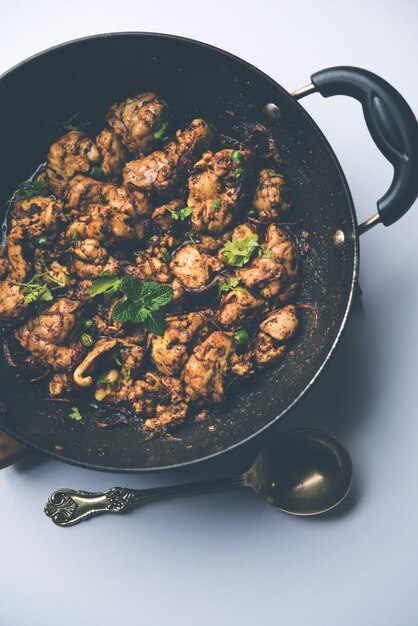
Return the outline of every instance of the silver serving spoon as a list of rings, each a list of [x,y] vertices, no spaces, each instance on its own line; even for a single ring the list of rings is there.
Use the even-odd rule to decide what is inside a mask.
[[[119,513],[137,505],[173,496],[195,493],[202,493],[244,487],[253,489],[264,501],[282,511],[296,515],[314,515],[326,512],[338,505],[345,497],[349,491],[352,479],[352,465],[349,453],[335,438],[321,431],[304,429],[287,432],[275,439],[259,452],[251,466],[244,474],[227,478],[142,490],[129,489],[117,487],[102,493],[95,493],[62,489],[53,492],[48,500],[44,510],[54,523],[60,526],[70,526],[100,513]]]

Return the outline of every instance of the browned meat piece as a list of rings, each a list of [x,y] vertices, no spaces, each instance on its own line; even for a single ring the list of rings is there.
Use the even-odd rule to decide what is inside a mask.
[[[284,357],[286,352],[286,345],[276,343],[272,337],[265,333],[261,332],[254,338],[253,348],[252,352],[254,361],[257,367],[261,368]]]
[[[106,262],[95,264],[94,262],[84,261],[78,258],[74,259],[71,264],[70,267],[71,272],[75,274],[82,280],[92,280],[97,277],[102,273],[113,274],[117,274],[120,269],[120,262],[111,256],[110,256],[104,261]]]
[[[271,312],[260,325],[260,332],[256,337],[253,344],[253,358],[256,366],[260,368],[281,358],[286,354],[286,346],[284,343],[290,340],[296,334],[299,324],[297,314],[297,308],[293,305],[287,305],[281,309]]]
[[[115,239],[122,240],[132,240],[136,238],[137,234],[134,225],[134,217],[131,213],[107,206],[96,204],[89,205],[88,212],[72,222],[66,232],[66,238],[71,241],[76,237],[79,239],[93,239],[103,242],[110,242]]]
[[[299,323],[297,315],[297,308],[293,305],[288,305],[280,309],[272,312],[271,312],[260,325],[260,330],[269,335],[274,339],[283,343],[289,341],[294,336],[297,331]]]
[[[171,201],[160,206],[156,208],[152,214],[152,218],[155,223],[164,231],[168,232],[176,225],[175,221],[172,216],[172,211],[177,211],[184,207],[184,201],[177,199]]]
[[[268,303],[264,300],[253,295],[246,289],[238,287],[221,297],[218,315],[218,320],[223,327],[233,330],[239,329],[249,324],[256,318],[268,311]]]
[[[11,214],[11,227],[16,227],[21,229],[26,242],[32,243],[40,237],[46,235],[52,240],[59,234],[60,230],[67,219],[65,207],[62,202],[51,197],[36,197],[19,201],[14,203]]]
[[[143,378],[135,381],[131,380],[119,382],[115,385],[108,385],[103,394],[99,395],[99,401],[103,400],[107,403],[125,403],[130,404],[137,415],[144,419],[143,429],[154,433],[163,432],[179,425],[186,416],[188,406],[184,399],[184,394],[181,381],[175,378],[156,374],[148,371]]]
[[[108,253],[106,249],[95,239],[86,238],[80,241],[77,241],[77,245],[74,246],[74,252],[77,257],[82,261],[96,265],[103,265],[108,257]]]
[[[210,152],[205,153],[202,158],[194,167],[194,171],[189,179],[189,189],[188,206],[193,207],[192,223],[197,232],[218,233],[225,231],[244,204],[247,173],[251,167],[252,156],[249,151],[234,151],[225,149],[214,154]]]
[[[254,365],[252,361],[252,354],[248,352],[241,355],[234,353],[231,355],[229,363],[232,372],[237,376],[241,378],[247,378],[251,376],[254,372]]]
[[[142,252],[139,252],[136,256],[136,268],[135,275],[141,280],[154,280],[163,283],[169,283],[173,278],[168,263],[170,256],[167,250],[157,245],[152,245]],[[131,273],[130,269],[127,267],[127,273]]]
[[[75,364],[82,357],[83,349],[79,342],[70,343],[80,314],[80,303],[66,298],[60,298],[41,314],[32,318],[15,332],[15,337],[22,347],[44,365],[55,371],[67,370]]]
[[[125,100],[118,104],[114,104],[109,111],[106,117],[108,123],[111,127],[116,135],[120,137],[123,143],[134,156],[139,156],[150,153],[157,145],[159,140],[155,138],[156,124],[159,120],[163,119],[167,112],[167,104],[155,92],[146,92]]]
[[[162,336],[153,336],[151,344],[151,358],[154,364],[161,373],[170,376],[176,375],[180,372],[188,359],[194,341],[203,339],[208,332],[209,312],[203,311],[202,312],[190,313],[171,317],[167,319],[167,328],[165,332]]]
[[[195,120],[183,131],[177,131],[176,139],[165,146],[163,150],[156,151],[141,159],[129,162],[124,168],[123,175],[124,184],[127,188],[134,203],[138,202],[144,194],[148,196],[152,192],[164,198],[170,199],[176,194],[181,175],[181,158],[190,158],[194,155],[198,155],[212,140],[213,134],[204,120]]]
[[[72,376],[70,372],[59,372],[53,375],[49,383],[49,391],[52,396],[61,396],[74,390],[74,388]]]
[[[269,222],[273,221],[279,218],[283,220],[290,208],[290,203],[285,198],[285,182],[283,177],[270,169],[264,169],[259,172],[258,182],[253,199],[253,207],[256,209],[258,218],[262,221]]]
[[[69,180],[77,174],[88,174],[92,166],[100,164],[101,156],[97,146],[94,141],[82,132],[76,131],[72,131],[59,139],[58,141],[51,145],[47,158],[46,172],[50,188],[55,195],[60,198],[64,196]]]
[[[124,164],[129,160],[129,154],[121,140],[117,134],[108,129],[104,129],[96,138],[96,143],[100,151],[102,158],[101,166],[103,173],[109,180],[118,181],[121,177]]]
[[[8,272],[8,280],[16,282],[23,282],[30,271],[30,265],[26,258],[25,258],[23,250],[25,242],[25,234],[22,228],[16,224],[10,231],[7,238],[6,243],[7,268]]]
[[[196,245],[191,245],[187,244],[174,253],[170,265],[171,270],[174,275],[187,290],[202,291],[208,288],[212,281],[214,274],[222,270],[223,266],[222,262],[215,257],[201,252]]]
[[[264,246],[264,252],[263,256],[255,258],[248,267],[236,269],[236,274],[244,285],[250,289],[257,289],[262,296],[269,299],[277,296],[287,288],[289,284],[295,280],[297,273],[297,259],[295,247],[290,237],[282,230],[272,223],[267,230]]]
[[[191,401],[205,400],[211,403],[219,403],[223,401],[224,397],[224,388],[225,378],[228,371],[229,359],[233,351],[233,341],[231,337],[225,333],[220,331],[215,331],[210,335],[200,344],[196,346],[184,368],[182,376],[185,387],[185,396]]]
[[[20,287],[8,281],[0,282],[0,321],[7,323],[23,318],[29,307],[25,302],[24,296],[21,294]]]

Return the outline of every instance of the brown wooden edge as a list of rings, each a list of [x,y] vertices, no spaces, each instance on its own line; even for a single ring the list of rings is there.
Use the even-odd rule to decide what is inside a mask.
[[[34,454],[34,450],[17,441],[7,434],[1,431],[0,432],[0,470]]]

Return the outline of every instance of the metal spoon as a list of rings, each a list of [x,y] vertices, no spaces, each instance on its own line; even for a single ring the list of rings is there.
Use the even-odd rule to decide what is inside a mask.
[[[48,500],[44,510],[54,523],[60,526],[70,526],[101,513],[119,513],[137,505],[173,496],[230,489],[241,487],[252,488],[264,501],[282,511],[296,515],[314,515],[326,512],[338,505],[345,497],[349,491],[352,479],[352,465],[349,453],[335,438],[321,431],[304,429],[291,431],[281,435],[261,450],[250,467],[244,474],[227,478],[142,490],[129,489],[117,487],[102,493],[95,493],[62,489],[53,492]]]

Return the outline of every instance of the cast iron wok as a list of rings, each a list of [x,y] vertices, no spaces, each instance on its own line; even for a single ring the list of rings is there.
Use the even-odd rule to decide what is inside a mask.
[[[0,364],[0,397],[4,406],[0,416],[0,427],[23,442],[66,461],[96,469],[144,471],[185,465],[220,454],[259,434],[285,414],[309,388],[331,356],[345,326],[349,314],[358,273],[359,255],[358,228],[350,192],[338,161],[320,130],[295,100],[317,89],[324,96],[344,94],[357,98],[362,103],[368,127],[378,147],[394,166],[394,180],[389,190],[378,203],[378,213],[360,227],[364,230],[380,221],[389,226],[406,212],[417,196],[418,133],[416,120],[402,97],[386,82],[367,71],[346,67],[329,68],[312,76],[312,84],[292,96],[267,76],[240,59],[215,48],[193,41],[171,36],[145,33],[127,33],[96,36],[71,42],[46,51],[13,68],[0,79],[1,205],[5,213],[6,202],[20,181],[25,180],[44,159],[50,142],[51,120],[64,120],[81,109],[83,118],[99,126],[110,104],[138,92],[154,89],[174,107],[179,125],[197,115],[218,126],[225,134],[231,130],[231,118],[224,114],[227,110],[236,112],[236,118],[273,125],[285,160],[285,171],[294,207],[292,222],[302,218],[303,229],[309,232],[309,251],[303,261],[303,286],[299,301],[312,304],[318,310],[318,328],[312,336],[307,322],[297,340],[296,356],[237,387],[225,405],[215,409],[205,421],[190,420],[176,432],[176,438],[157,437],[147,442],[138,427],[102,431],[91,423],[92,408],[84,407],[85,420],[76,423],[68,418],[70,404],[48,402],[45,387],[27,384],[2,360]]]

